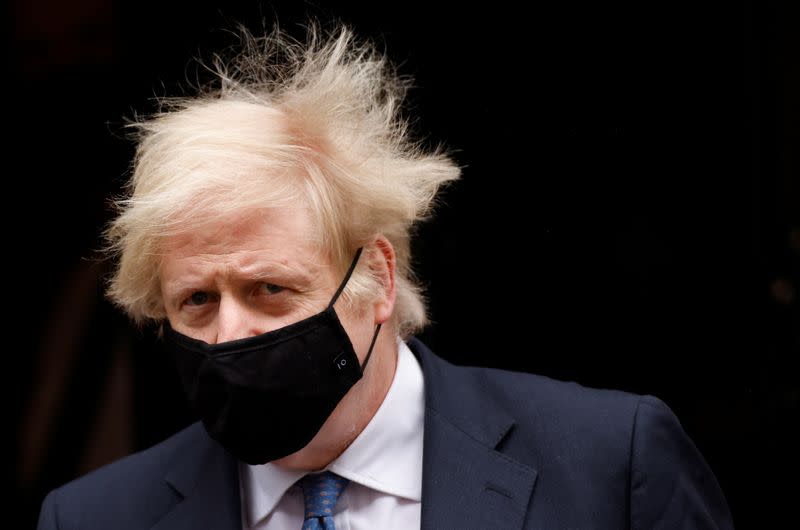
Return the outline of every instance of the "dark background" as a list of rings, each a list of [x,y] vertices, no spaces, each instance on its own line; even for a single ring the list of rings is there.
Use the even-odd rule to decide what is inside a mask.
[[[658,395],[673,408],[719,478],[739,529],[781,527],[796,513],[800,406],[800,310],[798,304],[800,245],[800,52],[797,10],[788,0],[754,0],[605,3],[543,2],[537,4],[401,2],[223,2],[207,7],[196,2],[12,0],[8,5],[4,120],[6,128],[5,213],[7,360],[3,370],[12,430],[12,512],[20,528],[33,527],[42,497],[48,490],[113,459],[156,443],[191,421],[169,360],[148,330],[136,331],[101,296],[106,265],[92,258],[102,224],[109,218],[108,198],[120,190],[133,150],[123,135],[124,117],[155,110],[153,96],[174,95],[204,73],[187,60],[233,43],[228,30],[241,21],[254,30],[275,20],[296,36],[308,13],[326,22],[338,17],[380,45],[403,73],[417,78],[407,111],[430,146],[443,142],[464,167],[463,180],[445,192],[438,216],[418,232],[418,273],[429,287],[433,324],[422,336],[436,352],[454,362],[526,370],[597,386]]]

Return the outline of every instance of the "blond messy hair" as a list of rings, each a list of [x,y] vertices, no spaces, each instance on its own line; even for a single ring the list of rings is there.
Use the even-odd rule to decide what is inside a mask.
[[[356,42],[351,31],[344,26],[324,39],[313,26],[306,43],[297,42],[278,30],[259,39],[242,30],[242,49],[232,61],[215,60],[211,68],[218,81],[214,88],[200,90],[197,96],[161,100],[162,111],[131,124],[137,135],[137,151],[125,196],[116,201],[117,214],[105,232],[108,250],[117,260],[106,294],[137,322],[166,318],[159,280],[161,244],[164,238],[203,229],[205,224],[276,206],[299,203],[311,209],[321,247],[339,269],[344,270],[357,249],[383,234],[395,248],[397,298],[392,322],[404,338],[427,324],[425,302],[411,269],[410,238],[413,225],[430,214],[438,188],[460,176],[459,166],[438,147],[430,153],[408,136],[408,123],[399,113],[408,85],[370,44]],[[382,286],[369,272],[368,260],[362,258],[344,294],[348,304],[373,298]]]

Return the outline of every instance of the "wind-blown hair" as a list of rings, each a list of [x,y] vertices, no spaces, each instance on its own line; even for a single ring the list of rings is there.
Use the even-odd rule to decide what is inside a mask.
[[[409,82],[395,74],[388,61],[369,44],[356,42],[350,30],[343,27],[325,39],[312,27],[307,42],[302,44],[279,31],[258,39],[243,31],[241,52],[231,61],[215,60],[211,68],[218,80],[214,88],[201,89],[196,96],[162,100],[161,112],[132,122],[138,140],[131,178],[124,196],[116,201],[117,214],[106,230],[107,251],[117,260],[106,294],[137,322],[165,319],[159,274],[163,238],[200,230],[212,223],[279,205],[301,205],[310,209],[321,248],[343,272],[357,249],[381,233],[395,246],[397,299],[392,320],[403,337],[421,329],[427,322],[425,302],[411,270],[410,239],[413,225],[430,214],[439,186],[460,177],[460,167],[439,148],[428,152],[408,134],[408,124],[399,111]],[[369,271],[368,259],[362,258],[344,293],[348,303],[373,299],[382,287]]]

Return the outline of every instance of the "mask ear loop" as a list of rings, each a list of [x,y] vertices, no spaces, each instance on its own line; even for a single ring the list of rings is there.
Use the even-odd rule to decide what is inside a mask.
[[[351,264],[348,269],[344,278],[329,304],[327,309],[330,309],[336,302],[340,296],[355,269],[364,247],[359,247]],[[382,323],[378,323],[376,327],[369,349],[361,368],[362,372],[365,368],[372,354]]]
[[[336,302],[343,291],[346,285],[355,269],[358,262],[360,256],[363,250],[363,247],[359,247],[356,252],[356,254],[343,280],[339,286],[332,299],[329,304],[327,309],[330,309]]]
[[[362,371],[364,370],[372,354],[373,350],[377,337],[383,323],[379,323],[376,327],[369,349],[364,361],[361,367]]]

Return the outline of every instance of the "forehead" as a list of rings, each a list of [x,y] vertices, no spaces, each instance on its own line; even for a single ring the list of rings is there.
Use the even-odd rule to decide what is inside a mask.
[[[224,259],[234,259],[241,265],[246,265],[248,261],[259,261],[267,258],[287,265],[291,262],[318,262],[320,258],[319,245],[309,211],[302,207],[276,207],[260,211],[218,219],[198,222],[195,227],[176,235],[165,238],[160,245],[162,257],[162,269],[170,269],[172,265],[184,262]]]

